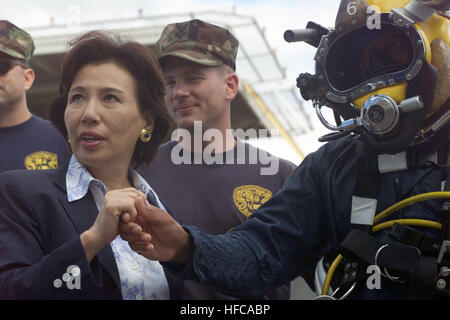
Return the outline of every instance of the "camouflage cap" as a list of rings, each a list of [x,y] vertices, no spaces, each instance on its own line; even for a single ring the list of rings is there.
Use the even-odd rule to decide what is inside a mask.
[[[164,57],[170,56],[174,56],[186,59],[196,63],[208,66],[217,66],[225,64],[235,70],[235,62],[237,54],[239,42],[227,29],[196,19],[179,23],[170,24],[165,27],[157,44],[159,51],[159,58],[160,63]]]
[[[4,53],[14,58],[26,60],[29,63],[34,50],[34,44],[32,39],[30,35],[10,22],[6,20],[0,20],[0,52]]]

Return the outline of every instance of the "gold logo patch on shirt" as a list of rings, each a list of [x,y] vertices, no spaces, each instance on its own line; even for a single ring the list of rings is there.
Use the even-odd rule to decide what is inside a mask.
[[[259,186],[253,185],[246,185],[235,188],[233,192],[233,199],[234,203],[241,213],[248,217],[257,209],[263,204],[269,200],[272,196],[272,192],[269,190]]]
[[[26,156],[24,163],[26,169],[29,170],[37,170],[56,169],[58,166],[58,159],[56,154],[50,152],[44,151],[39,151]]]

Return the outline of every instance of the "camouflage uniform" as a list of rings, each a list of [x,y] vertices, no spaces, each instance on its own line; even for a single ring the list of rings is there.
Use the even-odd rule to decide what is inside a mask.
[[[32,39],[30,35],[10,22],[5,20],[0,20],[0,52],[1,52],[11,57],[24,60],[29,63],[35,47]]]
[[[225,64],[232,68],[235,72],[235,62],[237,54],[239,42],[228,30],[208,23],[200,20],[195,19],[186,22],[170,24],[165,27],[160,38],[157,43],[159,53],[159,59],[161,63],[164,57],[170,56],[174,56],[207,66],[218,66]]]

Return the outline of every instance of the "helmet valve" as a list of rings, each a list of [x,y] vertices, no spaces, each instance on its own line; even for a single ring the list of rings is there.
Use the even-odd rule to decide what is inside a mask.
[[[326,135],[320,138],[319,141],[327,141],[336,139],[352,132],[357,132],[363,128],[368,133],[378,136],[382,136],[391,132],[397,127],[401,115],[419,110],[424,107],[422,99],[418,96],[412,97],[404,100],[399,105],[389,96],[382,94],[377,94],[366,100],[361,110],[360,116],[344,121],[338,126],[334,126],[326,121],[321,112],[321,104],[317,101],[314,102],[314,106],[319,119],[325,127],[336,132],[336,133]]]
[[[376,135],[384,135],[394,130],[398,123],[400,115],[400,113],[409,113],[423,108],[423,103],[419,96],[412,97],[402,101],[399,105],[390,97],[386,95],[380,94],[379,95],[375,95],[369,98],[364,104],[361,111],[361,115],[358,122],[369,132]]]

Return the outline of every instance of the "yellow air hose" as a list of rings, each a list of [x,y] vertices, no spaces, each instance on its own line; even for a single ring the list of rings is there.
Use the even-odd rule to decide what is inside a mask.
[[[433,199],[450,199],[450,192],[431,192],[417,195],[416,195],[400,201],[379,213],[374,218],[374,224],[381,219],[407,206],[423,201]],[[418,219],[398,219],[381,223],[372,227],[372,232],[376,232],[394,225],[394,223],[398,223],[408,225],[423,226],[438,229],[442,227],[441,223],[434,221]],[[339,253],[331,265],[327,273],[325,281],[322,290],[322,295],[327,295],[329,290],[330,284],[335,271],[344,257]]]

